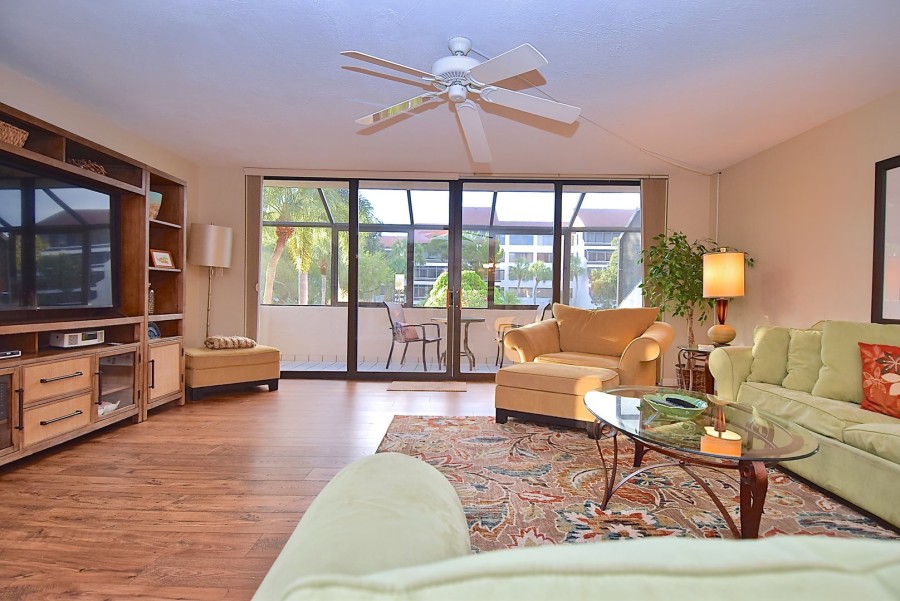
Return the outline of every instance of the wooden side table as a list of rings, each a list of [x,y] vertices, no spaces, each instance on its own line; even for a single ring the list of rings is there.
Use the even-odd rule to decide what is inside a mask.
[[[679,382],[679,386],[689,390],[711,394],[715,392],[714,380],[709,369],[708,359],[712,349],[701,349],[697,347],[687,347],[679,346],[678,359],[679,378],[684,381]],[[697,373],[702,368],[702,377],[697,378]]]

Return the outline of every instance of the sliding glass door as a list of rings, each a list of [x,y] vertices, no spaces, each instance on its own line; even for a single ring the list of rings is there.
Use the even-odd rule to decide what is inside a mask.
[[[380,372],[417,377],[427,374],[430,379],[449,374],[447,349],[453,345],[447,301],[450,288],[450,196],[448,183],[416,182],[360,181],[358,196],[359,227],[357,256],[358,288],[358,314],[356,343],[358,372],[370,374]]]
[[[518,182],[489,180],[442,181],[330,180],[266,178],[263,184],[258,339],[282,350],[284,373],[330,374],[391,379],[490,378],[503,365],[519,359],[506,352],[502,341],[508,331],[550,317],[553,301],[586,308],[640,307],[642,274],[639,260],[644,236],[653,236],[665,221],[665,181]],[[647,217],[657,227],[646,231]],[[643,198],[649,182],[654,190]]]
[[[350,200],[349,182],[267,179],[263,187],[258,336],[260,342],[281,349],[283,371],[327,372],[347,372],[348,286],[348,232]]]

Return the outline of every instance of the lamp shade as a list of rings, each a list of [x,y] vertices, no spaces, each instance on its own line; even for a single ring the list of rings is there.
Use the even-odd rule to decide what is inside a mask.
[[[744,280],[745,254],[741,252],[723,250],[703,255],[703,296],[707,298],[730,298],[744,296]]]
[[[195,265],[227,268],[231,267],[231,260],[233,236],[232,228],[208,224],[192,223],[190,229],[188,241],[188,262]]]

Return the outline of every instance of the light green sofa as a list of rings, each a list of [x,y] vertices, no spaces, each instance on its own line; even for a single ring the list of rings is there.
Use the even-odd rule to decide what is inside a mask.
[[[900,599],[900,545],[889,541],[782,536],[754,541],[706,540],[664,537],[633,541],[612,541],[547,546],[470,554],[467,523],[458,496],[443,475],[426,463],[402,454],[384,453],[362,458],[341,471],[314,500],[254,596],[255,601],[431,599],[473,600],[484,599],[686,599],[795,599]]]
[[[780,327],[757,327],[753,347],[722,347],[714,350],[709,357],[709,368],[715,380],[719,397],[755,406],[793,422],[818,440],[820,447],[817,454],[804,460],[784,462],[783,467],[885,520],[900,527],[900,419],[862,409],[862,365],[858,342],[900,346],[900,326],[839,321],[821,322],[807,331]]]

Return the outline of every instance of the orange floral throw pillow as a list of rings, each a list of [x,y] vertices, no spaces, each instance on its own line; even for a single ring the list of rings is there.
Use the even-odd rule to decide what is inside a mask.
[[[861,404],[861,408],[895,417],[900,419],[900,347],[881,344],[870,344],[859,342],[861,354],[864,398]]]

